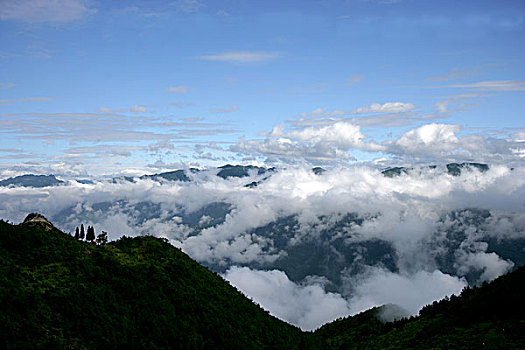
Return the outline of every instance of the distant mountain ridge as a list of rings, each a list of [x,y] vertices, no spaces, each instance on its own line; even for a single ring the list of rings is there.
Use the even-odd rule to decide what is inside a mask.
[[[460,176],[463,170],[468,170],[475,169],[480,172],[485,172],[489,170],[489,165],[482,163],[464,162],[462,163],[450,163],[446,164],[446,170],[449,175],[456,176]],[[399,176],[415,169],[417,169],[413,167],[391,167],[382,171],[382,174],[387,177],[394,177]],[[438,167],[435,165],[430,165],[426,168],[431,169],[435,169]]]
[[[0,181],[0,186],[10,186],[33,187],[43,187],[54,186],[59,185],[65,182],[57,179],[54,175],[41,175],[27,174],[19,176],[10,178]]]
[[[65,183],[64,181],[57,179],[55,175],[43,175],[28,174],[14,177],[0,181],[0,186],[44,187],[60,185]],[[268,174],[268,177],[278,169],[272,167],[268,168],[250,165],[235,165],[228,164],[216,168],[217,171],[216,176],[224,179],[233,178],[241,178],[250,176],[251,174],[260,175]],[[150,179],[156,181],[174,181],[189,182],[191,180],[188,174],[195,174],[204,171],[208,171],[213,169],[203,170],[195,168],[190,168],[186,170],[180,169],[148,175],[144,175],[137,177],[137,179]],[[485,172],[489,169],[489,165],[481,163],[465,162],[461,163],[449,163],[445,165],[447,173],[453,176],[457,176],[461,175],[462,170],[475,169],[481,172]],[[415,169],[414,167],[389,167],[380,172],[387,177],[396,177]],[[110,180],[115,183],[120,181],[133,182],[136,178],[131,176],[117,176]],[[321,175],[326,172],[326,169],[319,167],[313,167],[312,170],[316,175]],[[261,181],[255,181],[246,185],[246,187],[255,187],[261,183]],[[75,180],[83,184],[92,184],[92,180]],[[431,165],[427,167],[434,170],[437,165]]]

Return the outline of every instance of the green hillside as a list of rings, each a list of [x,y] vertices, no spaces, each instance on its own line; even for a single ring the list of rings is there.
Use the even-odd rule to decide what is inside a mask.
[[[71,236],[58,230],[41,216],[32,213],[23,224],[15,225],[0,220],[0,333],[0,348],[17,349],[303,349],[402,349],[499,348],[510,349],[525,348],[525,268],[520,268],[478,288],[464,290],[460,297],[447,298],[422,309],[418,317],[387,323],[380,321],[380,316],[389,306],[372,309],[358,315],[334,321],[313,332],[304,332],[271,316],[214,273],[197,263],[162,239],[146,236],[120,239],[107,244],[97,245],[77,240]]]
[[[18,225],[12,225],[2,221],[0,227],[0,325],[0,348],[62,348],[73,349],[96,348],[102,349],[221,348],[273,348],[304,348],[303,337],[299,329],[276,319],[254,304],[220,277],[194,261],[162,239],[150,237],[125,238],[100,246],[78,241],[69,235],[61,232],[46,222],[29,222]]]
[[[525,267],[520,267],[513,272],[503,276],[490,283],[484,283],[481,287],[464,289],[460,296],[453,296],[427,306],[420,310],[419,316],[385,324],[379,321],[378,317],[385,307],[372,309],[358,315],[335,321],[320,328],[315,333],[324,349],[433,349],[525,349]]]

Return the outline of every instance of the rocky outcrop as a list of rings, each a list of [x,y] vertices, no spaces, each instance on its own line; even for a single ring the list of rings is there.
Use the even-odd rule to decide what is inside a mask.
[[[54,229],[56,229],[52,223],[47,220],[44,216],[38,213],[30,213],[25,219],[22,224],[25,225],[32,225],[37,224],[42,225],[44,226],[46,231]]]

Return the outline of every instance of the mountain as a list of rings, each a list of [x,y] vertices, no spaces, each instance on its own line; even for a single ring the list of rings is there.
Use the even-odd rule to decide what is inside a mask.
[[[174,171],[167,172],[151,175],[144,175],[139,178],[142,179],[150,179],[157,180],[162,179],[170,181],[181,181],[186,182],[190,181],[190,178],[186,175],[186,171],[184,170],[176,170]],[[195,168],[191,168],[188,170],[192,173],[196,173],[200,171],[199,170]]]
[[[334,321],[313,332],[304,332],[271,316],[214,273],[194,261],[163,239],[146,236],[132,238],[124,237],[117,241],[101,245],[80,241],[57,229],[40,214],[30,214],[22,224],[14,225],[0,220],[0,330],[0,348],[51,348],[86,349],[109,348],[153,349],[176,348],[302,349],[459,348],[523,348],[525,344],[524,318],[525,268],[521,267],[510,273],[480,287],[464,289],[460,296],[453,296],[427,306],[421,310],[419,316],[386,323],[404,311],[395,306],[388,305],[372,309],[358,315]]]
[[[386,323],[381,321],[382,316],[390,310],[391,305],[372,309],[355,316],[341,319],[325,325],[315,332],[321,349],[360,349],[364,348],[377,349],[438,349],[442,348],[451,349],[516,349],[525,347],[525,301],[523,297],[525,290],[525,265],[514,271],[480,287],[465,288],[460,296],[452,296],[426,306],[419,312],[419,316]]]
[[[28,174],[10,178],[0,181],[0,186],[11,186],[34,187],[43,187],[54,186],[59,185],[64,183],[64,181],[59,180],[53,175],[39,175]]]
[[[246,166],[242,165],[232,165],[228,164],[217,168],[221,170],[216,175],[224,179],[231,177],[245,177],[249,176],[251,172],[258,174],[256,175],[261,175],[274,170],[274,168],[267,169],[265,168],[249,165]]]
[[[213,170],[193,171],[180,170],[146,176],[150,178],[163,180],[159,190],[170,193],[170,186],[174,185],[181,189],[172,195],[155,195],[154,191],[107,189],[100,187],[100,194],[83,198],[83,207],[73,200],[69,205],[56,206],[61,210],[46,213],[59,227],[68,228],[77,225],[72,220],[81,220],[102,226],[113,221],[126,222],[137,234],[158,233],[184,244],[189,240],[195,244],[186,250],[190,255],[216,272],[223,273],[231,266],[238,265],[261,270],[281,269],[295,283],[303,283],[310,275],[326,278],[325,289],[348,297],[355,293],[348,284],[371,267],[398,273],[404,266],[400,264],[407,256],[419,259],[405,266],[424,264],[428,270],[437,269],[449,275],[465,278],[471,286],[507,271],[501,265],[525,264],[525,252],[521,249],[525,244],[520,215],[508,210],[490,210],[491,206],[507,200],[492,201],[482,209],[465,205],[455,209],[440,209],[442,194],[422,198],[439,211],[421,206],[421,195],[427,196],[426,192],[416,193],[412,190],[400,195],[395,183],[401,177],[416,188],[431,182],[430,191],[442,183],[460,190],[451,191],[461,200],[464,186],[478,186],[475,179],[464,181],[467,176],[485,176],[488,166],[476,163],[451,163],[434,167],[432,177],[418,172],[416,167],[408,168],[397,167],[381,172],[374,169],[366,176],[378,182],[371,186],[362,181],[363,187],[372,189],[383,186],[379,192],[392,193],[380,199],[373,194],[359,199],[359,193],[347,206],[337,205],[337,201],[323,197],[348,190],[343,186],[333,186],[334,181],[349,180],[336,178],[333,171],[319,168],[308,169],[308,175],[318,175],[301,183],[301,189],[310,189],[314,181],[337,189],[312,197],[311,201],[304,201],[291,192],[292,196],[272,190],[290,186],[295,177],[284,179],[285,170],[276,170],[238,165],[227,165]],[[413,233],[420,240],[411,252],[406,250],[407,245],[398,243],[397,236],[389,233],[400,225],[383,224],[384,228],[376,229],[377,225],[388,221],[389,212],[406,206],[406,210],[400,211],[399,218],[390,218],[401,224],[416,213],[429,210],[429,214],[421,214],[416,220],[421,227]],[[215,254],[214,250],[217,245],[230,245],[239,236],[252,241],[260,253],[256,255],[247,254],[236,260],[231,258],[242,256],[226,250]],[[258,212],[268,216],[269,220],[245,220],[246,216]],[[218,189],[214,184],[216,174],[232,185]],[[257,210],[259,205],[264,206],[272,200],[278,209]],[[448,169],[463,169],[463,177],[450,174]],[[109,235],[130,231],[113,226]],[[137,179],[121,179],[122,185],[128,181],[131,188]],[[406,222],[408,235],[416,224]],[[194,173],[195,181],[189,183],[189,171]],[[130,199],[128,193],[137,193],[136,198]],[[375,203],[362,208],[371,199]],[[371,234],[370,229],[379,231]],[[470,188],[464,194],[472,193]],[[355,195],[348,192],[348,198]],[[347,201],[342,196],[339,201]]]
[[[71,349],[112,348],[140,349],[183,348],[303,348],[305,339],[299,329],[274,318],[249,300],[219,276],[200,265],[162,239],[151,237],[124,238],[104,245],[96,245],[80,241],[60,231],[40,215],[33,214],[17,226],[0,221],[0,327],[0,348],[67,348]]]
[[[468,162],[461,163],[450,163],[446,164],[446,170],[447,174],[454,176],[460,176],[463,170],[470,170],[475,169],[480,172],[483,173],[489,170],[489,166],[487,164]],[[411,167],[392,167],[386,169],[382,171],[382,174],[387,177],[394,177],[406,174],[411,171],[415,169]],[[431,165],[427,167],[430,169],[435,169],[438,167],[435,165]]]

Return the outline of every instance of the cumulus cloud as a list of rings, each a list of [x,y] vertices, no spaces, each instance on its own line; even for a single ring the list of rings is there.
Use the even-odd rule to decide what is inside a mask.
[[[348,151],[352,149],[357,149],[374,152],[383,150],[383,146],[377,144],[373,142],[365,142],[366,136],[362,134],[359,126],[344,122],[339,122],[325,126],[314,126],[288,132],[284,132],[284,125],[276,126],[263,142],[257,141],[246,141],[242,140],[239,144],[231,148],[234,151],[251,153],[251,152],[278,157],[285,159],[315,159],[319,160],[323,159],[327,160],[352,159]]]
[[[480,277],[480,281],[490,281],[510,270],[514,265],[514,263],[510,261],[502,259],[496,254],[492,252],[492,253],[481,252],[471,253],[460,251],[461,256],[457,264],[458,266],[458,272],[461,274],[466,274],[471,270],[482,270],[482,273]]]
[[[525,142],[519,138],[520,133],[502,133],[498,135],[483,133],[462,133],[462,127],[457,124],[429,123],[412,128],[395,138],[377,143],[364,132],[370,128],[405,126],[421,120],[435,119],[435,116],[424,116],[418,119],[412,115],[411,109],[416,107],[411,104],[394,103],[361,108],[355,111],[367,112],[375,111],[380,114],[361,117],[341,118],[346,112],[337,110],[329,111],[319,108],[294,120],[274,126],[271,132],[263,133],[264,139],[247,140],[243,138],[235,145],[230,147],[231,151],[244,156],[266,157],[266,162],[283,162],[292,163],[303,162],[318,163],[319,161],[332,163],[345,162],[356,160],[351,151],[370,152],[379,152],[399,160],[411,163],[481,161],[510,165],[519,164],[524,155]],[[453,112],[448,109],[450,100],[435,104],[439,115]],[[382,115],[380,111],[390,111]]]
[[[346,301],[340,294],[326,292],[322,286],[318,284],[304,285],[297,284],[289,280],[285,273],[277,270],[265,271],[254,270],[244,267],[234,267],[225,272],[224,278],[257,303],[267,310],[276,317],[299,327],[304,330],[313,330],[326,323],[344,316],[348,316],[350,312]]]
[[[285,124],[276,125],[264,140],[249,140],[241,139],[238,144],[230,148],[234,153],[266,156],[268,160],[301,161],[315,162],[320,160],[336,162],[353,160],[352,151],[383,152],[412,163],[447,162],[468,160],[473,161],[485,160],[494,163],[503,163],[507,164],[518,163],[522,157],[525,141],[509,138],[499,138],[481,134],[460,135],[462,130],[461,125],[435,123],[425,124],[409,130],[395,139],[377,143],[362,132],[362,128],[383,124],[391,126],[402,125],[405,121],[389,116],[382,118],[374,117],[357,118],[349,120],[327,119],[316,120],[316,122],[300,120],[293,122],[291,131],[287,131]],[[319,114],[325,114],[324,110],[320,110]]]
[[[350,308],[352,313],[358,313],[370,308],[378,305],[393,304],[397,305],[408,311],[410,315],[416,315],[422,307],[444,297],[454,294],[459,294],[467,284],[465,280],[445,274],[438,270],[430,272],[422,270],[412,275],[406,275],[394,273],[381,269],[376,268],[368,271],[363,280],[356,286],[354,291],[355,295],[350,302]]]
[[[400,138],[393,142],[394,146],[399,147],[402,151],[413,154],[414,153],[423,153],[428,152],[440,154],[445,152],[449,152],[457,147],[459,140],[455,133],[460,133],[461,129],[460,125],[438,124],[430,123],[404,133]]]
[[[309,166],[290,167],[262,174],[254,170],[247,177],[226,179],[216,176],[218,170],[186,171],[189,182],[154,181],[150,179],[99,181],[89,184],[68,180],[65,185],[45,188],[0,187],[0,218],[20,223],[29,212],[39,211],[65,231],[71,231],[82,222],[108,232],[112,240],[124,235],[152,234],[163,237],[198,261],[223,274],[239,288],[277,316],[309,330],[330,319],[364,310],[369,307],[387,303],[397,304],[413,314],[422,306],[446,295],[460,291],[466,284],[494,278],[510,269],[517,256],[505,255],[525,239],[525,168],[492,165],[486,172],[465,168],[459,176],[451,176],[443,163],[434,167],[415,167],[396,177],[387,177],[372,166],[332,167],[321,174],[315,174]],[[332,137],[331,129],[312,135],[307,133],[295,135],[299,145],[303,139]],[[4,177],[19,174],[19,170],[2,173]],[[274,134],[286,133],[278,128]],[[356,142],[358,137],[343,142]]]
[[[11,1],[4,1],[0,2],[0,20],[18,20],[31,23],[52,22],[69,22],[80,19],[86,15],[96,12],[94,8],[88,7],[87,2],[82,0],[15,0]]]
[[[384,142],[388,153],[394,154],[407,157],[413,157],[428,161],[451,161],[465,159],[483,159],[487,161],[502,163],[508,163],[514,160],[519,160],[519,155],[514,151],[523,147],[523,142],[491,137],[482,135],[471,135],[459,136],[461,129],[461,125],[430,123],[410,130],[404,133],[396,140]]]

